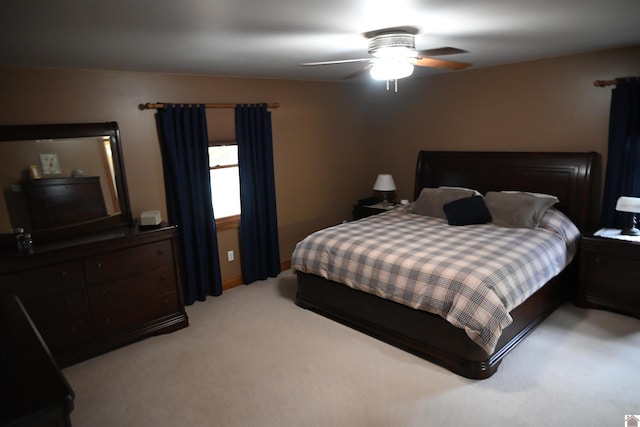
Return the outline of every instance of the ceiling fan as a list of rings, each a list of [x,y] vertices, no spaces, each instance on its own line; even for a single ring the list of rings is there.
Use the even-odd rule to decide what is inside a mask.
[[[330,65],[360,62],[369,62],[362,68],[344,78],[347,79],[355,78],[369,71],[374,79],[381,80],[387,80],[387,87],[390,80],[396,81],[396,92],[397,90],[397,80],[408,76],[412,74],[414,66],[443,68],[456,70],[468,68],[471,64],[462,62],[432,58],[432,56],[438,56],[464,53],[468,51],[452,47],[444,47],[419,51],[415,51],[415,36],[418,32],[417,28],[409,26],[403,26],[371,31],[364,34],[369,40],[368,52],[372,57],[364,58],[304,63],[300,66],[311,66]]]

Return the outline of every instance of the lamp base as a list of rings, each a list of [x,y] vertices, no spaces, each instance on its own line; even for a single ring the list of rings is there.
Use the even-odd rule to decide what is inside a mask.
[[[380,202],[383,207],[385,207],[385,208],[394,204],[393,202],[389,200],[389,196],[393,193],[391,192],[382,192],[383,191],[380,192],[383,198],[384,199]]]
[[[634,227],[627,227],[620,232],[621,235],[634,236],[640,236],[640,231],[638,228]]]
[[[620,234],[622,235],[635,236],[640,236],[640,230],[636,227],[637,223],[636,213],[632,213],[631,219],[629,225],[622,230]]]

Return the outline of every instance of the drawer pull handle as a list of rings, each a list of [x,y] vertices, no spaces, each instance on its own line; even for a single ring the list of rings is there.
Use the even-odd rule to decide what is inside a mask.
[[[166,281],[166,275],[162,274],[160,277],[160,279],[164,281],[165,279]]]
[[[100,263],[97,263],[96,267],[97,269],[101,269],[103,266],[103,264],[99,262]]]
[[[164,306],[168,305],[169,302],[168,299],[165,298],[163,301],[163,305],[166,305]]]
[[[103,298],[104,297],[107,295],[107,291],[103,289],[100,294]]]
[[[157,252],[158,255],[162,255],[163,254],[163,250],[162,249],[158,249]]]

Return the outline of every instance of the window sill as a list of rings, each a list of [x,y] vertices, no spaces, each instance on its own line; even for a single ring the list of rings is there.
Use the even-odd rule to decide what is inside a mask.
[[[216,219],[216,228],[218,232],[223,231],[240,228],[240,215],[232,216],[221,218]]]

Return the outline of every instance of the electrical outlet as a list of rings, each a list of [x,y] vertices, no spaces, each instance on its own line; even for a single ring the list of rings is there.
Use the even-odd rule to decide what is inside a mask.
[[[229,262],[234,261],[235,257],[234,259],[234,252],[233,250],[229,250],[227,253],[228,260]]]

